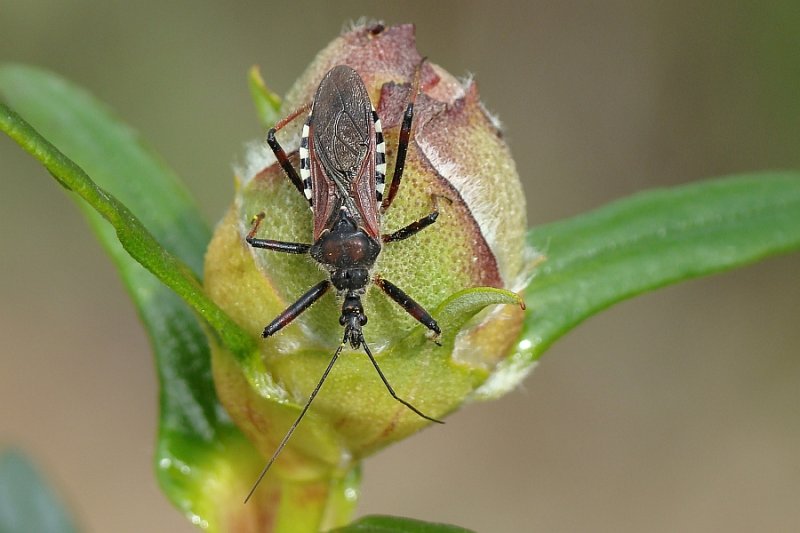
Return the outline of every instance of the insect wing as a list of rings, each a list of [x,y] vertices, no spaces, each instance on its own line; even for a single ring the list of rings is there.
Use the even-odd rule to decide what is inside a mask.
[[[376,195],[375,166],[375,127],[371,103],[365,86],[359,75],[350,67],[339,65],[328,72],[320,84],[315,97],[309,121],[308,149],[312,184],[313,204],[315,208],[314,238],[318,239],[324,229],[329,226],[336,210],[344,206],[355,220],[372,236],[377,238],[380,233]]]

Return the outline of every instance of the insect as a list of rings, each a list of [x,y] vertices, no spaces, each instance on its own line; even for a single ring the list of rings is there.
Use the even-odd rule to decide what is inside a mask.
[[[329,277],[316,284],[266,326],[262,334],[264,338],[274,335],[290,323],[333,287],[343,302],[339,323],[345,328],[343,338],[301,412],[260,474],[247,497],[247,502],[295,430],[316,396],[345,346],[363,348],[391,396],[421,417],[437,423],[442,422],[425,414],[396,394],[383,373],[364,338],[362,328],[368,322],[361,300],[370,283],[374,283],[418,321],[438,336],[441,332],[435,320],[424,308],[394,284],[378,275],[372,276],[370,272],[384,244],[409,238],[435,222],[439,214],[436,208],[428,215],[392,233],[381,234],[380,215],[390,208],[401,183],[413,119],[416,95],[419,89],[421,65],[417,67],[401,126],[394,170],[388,193],[384,195],[386,167],[385,144],[380,120],[371,102],[363,81],[357,72],[347,65],[340,65],[333,68],[324,76],[311,103],[301,107],[278,123],[268,132],[267,142],[287,177],[308,202],[313,212],[313,244],[279,241],[255,237],[264,217],[264,213],[257,214],[245,241],[252,247],[293,254],[308,254],[328,272]],[[299,176],[274,134],[304,112],[308,112],[299,146],[300,166]]]

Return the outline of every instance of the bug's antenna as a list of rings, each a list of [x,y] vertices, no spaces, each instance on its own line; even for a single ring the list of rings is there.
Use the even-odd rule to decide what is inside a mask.
[[[286,445],[290,438],[309,408],[312,402],[318,393],[340,354],[345,346],[346,335],[332,357],[331,360],[318,383],[310,395],[303,409],[282,440],[266,465],[261,472],[253,485],[244,501],[245,505],[247,503],[264,477]]]
[[[421,417],[427,420],[444,425],[444,422],[429,416],[423,413],[410,403],[404,400],[397,395],[389,383],[386,377],[385,377],[362,335],[360,339],[362,345],[371,362],[376,370],[391,396],[397,401],[402,404]]]

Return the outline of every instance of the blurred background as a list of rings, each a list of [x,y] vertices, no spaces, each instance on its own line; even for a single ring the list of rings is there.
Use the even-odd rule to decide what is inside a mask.
[[[475,73],[485,104],[502,119],[524,183],[530,225],[569,217],[646,188],[676,185],[734,172],[800,166],[800,13],[795,2],[538,2],[340,2],[70,1],[0,2],[0,59],[44,65],[90,90],[136,128],[185,180],[211,224],[222,215],[232,194],[231,164],[242,152],[243,142],[262,136],[247,90],[246,70],[259,63],[268,85],[281,94],[347,21],[363,16],[416,23],[419,51],[455,74]],[[800,254],[795,254],[637,298],[592,318],[555,345],[521,389],[496,402],[469,406],[439,427],[428,430],[366,461],[361,513],[385,513],[453,523],[484,532],[553,531],[787,531],[800,529]],[[0,137],[0,443],[25,449],[52,480],[87,531],[193,531],[158,491],[151,464],[156,424],[156,382],[147,340],[115,271],[61,187],[8,138]]]

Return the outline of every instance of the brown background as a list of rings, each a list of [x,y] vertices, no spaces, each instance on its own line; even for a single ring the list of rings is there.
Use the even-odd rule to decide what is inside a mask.
[[[247,92],[245,73],[250,64],[259,63],[269,84],[281,94],[346,21],[364,15],[417,24],[420,51],[455,74],[475,73],[487,106],[502,118],[524,182],[532,225],[570,216],[640,190],[755,169],[797,167],[800,162],[800,18],[795,2],[659,2],[453,2],[359,3],[147,1],[138,2],[0,2],[0,59],[43,64],[91,90],[137,128],[186,180],[210,222],[221,216],[232,193],[231,164],[246,141],[261,136]],[[387,513],[455,523],[484,532],[551,531],[794,531],[800,524],[800,327],[800,256],[794,255],[638,298],[593,318],[555,345],[523,389],[493,403],[474,406],[366,462],[362,513]],[[156,385],[146,338],[115,272],[61,188],[8,138],[0,138],[0,443],[25,449],[51,477],[88,531],[192,531],[158,492],[151,467],[156,413]]]

